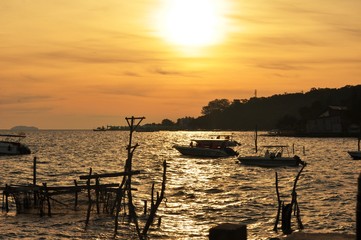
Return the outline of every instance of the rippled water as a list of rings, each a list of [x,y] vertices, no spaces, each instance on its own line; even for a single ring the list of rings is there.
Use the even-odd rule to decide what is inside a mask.
[[[133,169],[144,171],[141,175],[134,177],[134,184],[138,191],[134,192],[134,200],[141,214],[143,206],[143,199],[148,199],[152,182],[158,183],[155,188],[160,189],[163,161],[167,160],[168,166],[166,192],[166,202],[161,205],[158,213],[162,218],[161,227],[153,226],[150,235],[151,239],[208,239],[209,228],[221,223],[247,223],[248,239],[266,239],[279,235],[272,231],[277,210],[277,201],[275,189],[275,171],[278,171],[280,189],[283,201],[289,202],[294,179],[299,168],[263,168],[239,165],[234,158],[214,159],[201,159],[181,156],[172,146],[180,143],[188,144],[190,138],[209,136],[212,132],[142,132],[134,134],[133,143],[139,143],[133,158]],[[295,144],[296,154],[308,163],[298,182],[298,200],[305,229],[310,232],[322,232],[355,233],[355,214],[358,176],[361,170],[361,161],[352,160],[345,151],[357,149],[357,140],[342,138],[311,138],[259,137],[259,144]],[[58,131],[40,131],[29,133],[25,141],[34,152],[31,156],[0,157],[0,186],[7,184],[25,184],[32,183],[32,167],[34,155],[38,158],[37,183],[47,182],[48,186],[72,185],[74,179],[79,179],[79,175],[87,175],[90,167],[97,173],[122,171],[126,157],[126,148],[129,136],[129,132]],[[0,237],[8,239],[26,238],[49,239],[107,239],[113,236],[113,220],[110,216],[92,213],[89,227],[85,229],[86,211],[72,211],[47,217],[41,217],[36,214],[16,214],[12,211],[7,214],[3,212],[0,216]],[[235,139],[243,144],[237,150],[242,154],[252,154],[254,150],[253,132],[234,132]],[[130,228],[121,224],[117,239],[126,239],[135,238]],[[294,217],[291,222],[297,223]],[[303,146],[306,150],[304,156]]]

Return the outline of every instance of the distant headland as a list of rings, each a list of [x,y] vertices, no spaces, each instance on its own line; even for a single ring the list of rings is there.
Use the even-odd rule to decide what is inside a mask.
[[[15,126],[10,129],[12,131],[36,131],[40,130],[36,127],[32,126]]]

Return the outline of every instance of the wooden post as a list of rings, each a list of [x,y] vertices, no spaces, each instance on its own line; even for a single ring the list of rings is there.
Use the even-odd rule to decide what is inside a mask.
[[[77,185],[78,187],[77,182],[78,181],[74,180],[75,188],[76,186],[75,194],[75,198],[74,209],[76,210],[78,202],[78,190]]]
[[[292,154],[295,154],[295,144],[292,144]]]
[[[119,187],[117,190],[115,202],[115,204],[114,204],[116,208],[115,217],[115,223],[114,234],[114,238],[116,237],[118,228],[119,213],[121,208],[121,204],[123,197],[123,192],[122,188],[124,183],[124,181]],[[124,211],[125,213],[125,208]]]
[[[99,199],[99,178],[96,178],[96,189],[95,187],[96,195],[96,202],[97,214],[101,213],[100,212]]]
[[[92,203],[91,196],[90,181],[90,177],[89,178],[87,181],[87,185],[88,197],[88,206],[86,220],[86,226],[87,226],[89,222],[90,214]],[[92,172],[92,168],[90,168],[89,173],[89,177],[90,175],[91,177]]]
[[[161,223],[161,221],[162,217],[160,216],[159,215],[157,226],[160,227]]]
[[[154,206],[154,187],[155,183],[153,181],[151,191],[151,212],[153,210]]]
[[[9,212],[9,202],[8,204],[9,189],[8,184],[6,184],[5,189],[6,189],[5,200],[5,206],[6,212]]]
[[[33,191],[34,195],[34,206],[38,205],[37,204],[37,194],[35,189],[37,182],[37,175],[36,177],[37,169],[36,171],[37,165],[37,157],[34,157],[33,162],[33,181],[34,193]]]
[[[358,178],[358,192],[357,196],[356,219],[356,239],[361,239],[361,172]]]
[[[50,199],[47,187],[47,183],[43,183],[44,191],[44,197],[46,197],[47,204],[48,208],[48,216],[51,216],[51,208]]]
[[[280,196],[278,186],[278,174],[279,173],[275,172],[275,176],[276,180],[275,179],[276,186],[276,190],[278,206],[278,210],[277,212],[276,219],[274,227],[273,231],[278,232],[278,227],[277,227],[278,225],[280,214],[282,202],[281,203]]]
[[[281,229],[282,227],[282,232],[287,235],[287,234],[291,234],[293,230],[291,228],[291,223],[292,209],[292,205],[291,203],[282,206],[282,219],[281,217],[282,224]]]
[[[256,124],[255,135],[255,150],[256,154],[258,151],[258,141],[257,143],[258,139],[258,128]]]

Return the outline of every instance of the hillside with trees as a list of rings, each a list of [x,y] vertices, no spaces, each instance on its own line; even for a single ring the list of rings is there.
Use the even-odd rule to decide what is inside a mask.
[[[231,101],[227,99],[216,99],[208,103],[208,105],[203,107],[201,111],[202,115],[196,118],[187,117],[178,119],[176,123],[166,119],[161,123],[166,123],[167,129],[210,130],[254,130],[256,126],[261,130],[269,130],[273,129],[290,130],[300,132],[304,131],[308,120],[316,118],[330,106],[341,106],[347,108],[351,119],[357,124],[361,126],[361,85],[355,86],[346,86],[338,89],[324,88],[313,88],[309,91],[305,93],[291,93],[279,94],[268,97],[253,97],[249,99],[236,99]]]

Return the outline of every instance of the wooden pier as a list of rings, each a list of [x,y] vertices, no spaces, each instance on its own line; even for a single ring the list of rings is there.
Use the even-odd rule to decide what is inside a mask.
[[[114,217],[114,235],[116,237],[119,223],[119,217],[121,214],[134,224],[137,235],[140,240],[147,239],[147,233],[156,217],[156,213],[160,204],[163,200],[165,192],[166,172],[167,164],[165,160],[163,163],[163,177],[160,192],[156,192],[154,182],[152,188],[149,199],[150,203],[150,211],[147,215],[147,200],[143,200],[145,205],[142,217],[143,228],[140,227],[139,217],[133,202],[135,188],[132,187],[132,177],[141,173],[141,171],[132,169],[133,154],[139,144],[132,145],[132,137],[134,132],[144,117],[131,117],[126,119],[130,130],[129,139],[129,143],[126,148],[127,150],[127,158],[125,162],[124,171],[98,174],[89,169],[89,174],[85,175],[77,176],[77,180],[67,186],[48,186],[47,183],[37,184],[37,158],[34,156],[33,167],[33,184],[21,185],[7,184],[0,188],[3,194],[2,207],[3,211],[8,212],[13,206],[16,210],[17,214],[34,211],[41,216],[51,216],[55,213],[59,213],[63,214],[69,211],[79,211],[83,210],[86,214],[85,221],[85,228],[88,226],[91,212],[94,208],[97,214],[104,213],[109,214]],[[117,178],[122,177],[121,181],[117,183],[112,183],[102,184],[101,181],[108,178]],[[158,216],[158,226],[161,222]]]

